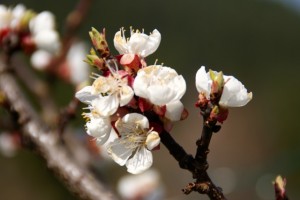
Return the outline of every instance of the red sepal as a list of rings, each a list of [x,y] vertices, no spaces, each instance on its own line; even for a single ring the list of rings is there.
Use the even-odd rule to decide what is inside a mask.
[[[138,100],[138,104],[141,111],[142,112],[148,111],[152,109],[153,108],[153,104],[151,103],[146,99],[140,97]]]

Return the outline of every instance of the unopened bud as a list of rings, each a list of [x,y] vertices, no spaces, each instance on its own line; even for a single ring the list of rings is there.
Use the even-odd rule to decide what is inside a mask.
[[[20,28],[21,30],[25,30],[28,29],[30,20],[34,18],[36,15],[36,13],[35,12],[31,10],[27,10],[22,17],[20,21]]]
[[[103,30],[103,33],[99,33],[95,28],[91,28],[93,29],[89,32],[90,37],[92,41],[93,45],[95,48],[99,53],[102,58],[107,58],[110,54],[110,53],[107,42],[105,38],[105,30]]]
[[[98,57],[97,55],[87,55],[87,59],[85,60],[84,61],[90,65],[96,67],[101,70],[102,69],[105,67],[105,63],[103,59]]]
[[[204,93],[202,92],[200,92],[198,96],[198,101],[196,102],[196,106],[200,108],[201,109],[206,109],[207,107],[208,102],[209,102]]]
[[[209,74],[212,81],[213,80],[214,81],[216,76],[214,70],[213,72],[210,68],[209,70]]]
[[[215,120],[221,123],[222,123],[227,119],[228,115],[228,110],[227,108],[215,105],[211,111],[210,116],[209,115],[210,120],[215,121]]]
[[[209,70],[209,74],[212,81],[211,91],[214,97],[218,97],[221,96],[224,85],[224,80],[223,73],[222,71],[218,73],[219,72],[215,72],[211,70]]]
[[[214,106],[212,110],[211,109],[210,117],[213,118],[217,118],[217,117],[219,113],[219,107],[218,106]]]
[[[224,80],[223,73],[221,70],[216,76],[214,80],[217,84],[218,86],[218,90],[221,91],[224,85]]]

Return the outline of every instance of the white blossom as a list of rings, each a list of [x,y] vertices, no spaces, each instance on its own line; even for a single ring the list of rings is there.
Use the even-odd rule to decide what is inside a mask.
[[[162,106],[175,101],[179,101],[185,93],[186,89],[186,84],[184,78],[180,75],[178,75],[176,71],[172,68],[159,65],[152,65],[139,70],[133,84],[134,91],[137,96],[148,99],[152,103],[156,105]]]
[[[154,29],[152,33],[149,35],[147,35],[142,32],[132,30],[132,28],[130,32],[131,34],[130,38],[125,38],[125,32],[122,28],[121,30],[116,33],[114,39],[114,45],[120,54],[136,54],[140,56],[141,57],[145,57],[155,52],[157,49],[160,43],[161,39],[161,35],[158,30]]]
[[[12,11],[12,19],[10,23],[10,27],[13,28],[17,28],[20,24],[21,20],[24,15],[26,11],[26,7],[24,5],[20,4],[19,4],[15,6]]]
[[[60,46],[59,36],[56,30],[45,30],[45,31],[41,31],[35,34],[33,34],[33,40],[39,49],[43,49],[48,51],[54,54],[59,50]]]
[[[40,48],[48,51],[52,53],[57,53],[55,52],[59,50],[61,44],[60,43],[59,35],[55,29],[55,18],[53,14],[51,12],[47,11],[43,11],[36,16],[32,19],[31,19],[29,23],[29,27],[33,37],[33,39],[38,48]]]
[[[40,13],[37,16],[30,20],[29,25],[30,31],[34,34],[36,34],[42,31],[51,30],[55,30],[55,16],[49,11],[44,11]]]
[[[126,75],[125,75],[119,71],[116,71],[106,77],[105,76],[97,75],[94,82],[93,82],[92,86],[87,86],[82,89],[75,94],[76,98],[78,98],[81,102],[89,104],[93,106],[101,116],[109,116],[115,113],[119,106],[123,106],[129,103],[132,98],[134,94],[132,88],[128,85],[128,81]]]
[[[247,90],[241,82],[234,77],[233,76],[229,76],[223,75],[224,81],[224,85],[222,95],[220,101],[219,100],[219,105],[226,107],[238,107],[246,105],[252,98],[252,92],[248,93]],[[208,71],[206,74],[205,68],[203,65],[198,71],[196,75],[196,87],[199,93],[203,93],[206,97],[208,99],[210,99],[210,95],[212,83],[211,77]]]
[[[110,136],[110,134],[112,131],[112,129],[110,117],[104,117],[100,115],[99,114],[90,104],[87,108],[88,109],[91,111],[83,114],[84,118],[88,119],[88,120],[85,126],[87,134],[91,136],[96,138],[97,142],[98,145],[102,145],[105,143],[106,143]]]
[[[96,139],[96,143],[98,148],[99,148],[100,152],[100,155],[108,161],[113,162],[113,161],[109,155],[107,151],[108,144],[109,144],[114,141],[114,140],[118,138],[118,136],[114,129],[112,128],[108,138],[105,143],[104,141],[100,139]]]
[[[0,29],[4,28],[17,29],[21,22],[21,21],[27,10],[25,6],[22,4],[17,4],[14,8],[8,7],[7,7],[4,5],[0,5]]]
[[[99,117],[95,118],[91,118],[86,124],[86,130],[88,135],[98,138],[97,139],[98,144],[102,144],[106,142],[109,137],[111,130],[112,126],[111,128],[110,119],[108,118]]]
[[[48,66],[50,62],[53,57],[53,55],[47,51],[43,50],[36,50],[31,56],[30,60],[33,67],[39,70],[43,70]]]
[[[108,152],[109,154],[115,162],[122,166],[126,164],[127,170],[129,173],[136,174],[140,173],[146,170],[151,166],[153,162],[152,153],[147,147],[151,147],[151,150],[158,145],[160,140],[158,133],[149,128],[149,123],[148,119],[144,116],[140,114],[136,113],[131,113],[126,115],[121,119],[118,120],[115,125],[121,137],[114,140],[114,141],[108,144]]]
[[[152,200],[165,199],[164,194],[164,190],[162,184],[161,185],[160,175],[158,171],[153,169],[149,169],[143,173],[136,175],[126,175],[121,178],[118,182],[118,186],[117,188],[119,193],[123,199],[135,199]]]
[[[5,5],[0,5],[0,29],[9,27],[12,19],[13,19],[12,11],[9,7],[8,9]]]
[[[89,76],[89,69],[90,69],[87,63],[86,62],[82,62],[85,58],[86,55],[85,54],[87,48],[84,42],[77,42],[73,44],[72,45],[67,55],[68,65],[70,73],[70,78],[72,83],[76,85],[77,85],[87,80]]]

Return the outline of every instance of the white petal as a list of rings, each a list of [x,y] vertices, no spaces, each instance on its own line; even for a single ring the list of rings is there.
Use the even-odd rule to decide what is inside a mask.
[[[142,199],[147,200],[162,200],[164,195],[162,194],[164,193],[161,187],[160,177],[159,173],[155,170],[154,169],[150,169],[139,175],[128,175],[122,176],[120,180],[118,182],[118,193],[121,195],[122,199],[138,199],[135,197],[140,197],[142,190],[142,193],[146,195],[146,197]]]
[[[109,80],[111,80],[111,77],[108,77],[100,76],[93,82],[92,86],[93,86],[92,94],[101,94],[101,93],[103,94],[108,93],[111,88],[111,86]]]
[[[127,53],[140,54],[141,52],[145,47],[145,45],[149,36],[143,33],[137,32],[136,32],[132,34],[127,44],[128,44],[128,48],[129,52]]]
[[[85,43],[81,42],[77,42],[73,44],[72,45],[67,55],[68,65],[70,69],[70,77],[73,84],[79,84],[87,80],[89,76],[89,71],[90,68],[86,62],[82,62],[85,58],[86,57],[85,52],[87,52]]]
[[[150,168],[153,162],[152,153],[148,150],[145,148],[140,148],[134,155],[132,158],[128,159],[126,163],[127,171],[130,173],[134,174],[138,174]]]
[[[13,19],[11,10],[6,7],[7,6],[1,5],[0,6],[0,27],[1,29],[9,26],[10,23],[12,19]]]
[[[81,101],[81,102],[86,103],[92,103],[90,102],[98,97],[98,95],[92,95],[91,93],[93,88],[91,87],[93,86],[86,86],[80,90],[77,93],[76,91],[75,97]]]
[[[103,144],[101,143],[102,142],[97,140],[97,145],[102,146],[106,149],[107,149],[108,145],[112,142],[119,138],[117,134],[113,128],[112,128],[110,132],[109,137],[105,143]],[[99,141],[100,143],[98,143]]]
[[[165,117],[172,121],[177,121],[181,119],[181,116],[184,109],[184,107],[181,101],[176,101],[166,104],[166,110]]]
[[[157,49],[160,43],[161,39],[161,34],[155,29],[152,33],[148,38],[144,46],[144,47],[145,48],[140,50],[140,54],[142,57],[146,57],[151,54],[155,52]]]
[[[155,51],[156,51],[159,45],[161,40],[161,36],[159,32],[155,29],[151,35],[149,36],[143,33],[136,31],[138,32],[131,32],[131,36],[127,42],[125,38],[126,37],[122,34],[123,30],[119,31],[115,34],[114,41],[114,45],[120,54],[128,54],[128,53],[132,54],[136,54],[142,57],[145,57],[151,54]]]
[[[96,140],[97,145],[101,146],[102,145],[106,144],[110,136],[110,131],[109,133],[104,135],[100,137],[97,137]]]
[[[148,87],[149,97],[148,97],[150,101],[151,102],[156,105],[157,105],[161,106],[166,104],[172,101],[174,96],[173,89],[163,85],[153,85]]]
[[[252,98],[252,93],[247,93],[247,91],[243,84],[233,76],[224,76],[225,83],[223,91],[219,104],[226,107],[238,107],[246,105]]]
[[[130,156],[131,156],[134,149],[129,148],[124,145],[124,140],[122,139],[117,138],[112,142],[107,145],[107,151],[110,157],[118,164],[122,166],[125,165],[125,164]]]
[[[148,98],[147,87],[148,89],[148,82],[149,82],[147,78],[146,76],[145,78],[144,72],[141,70],[139,70],[137,75],[135,79],[134,80],[133,87],[135,95],[136,95],[143,98]]]
[[[55,28],[55,18],[53,14],[51,12],[47,11],[42,11],[44,12],[39,13],[36,17],[31,20],[29,24],[29,27],[32,33],[36,34],[39,32],[47,30],[54,30]]]
[[[10,25],[11,28],[17,28],[19,26],[21,18],[22,18],[25,13],[26,9],[26,7],[24,5],[20,4],[18,4],[12,11],[13,18],[12,19]]]
[[[117,96],[118,95],[109,95],[103,97],[101,96],[92,101],[92,105],[95,109],[101,116],[106,117],[114,114],[117,110],[119,106],[119,100]]]
[[[149,133],[146,139],[146,143],[147,149],[151,151],[152,150],[160,144],[160,139],[159,135],[156,131],[152,131],[150,134]]]
[[[24,14],[26,10],[26,8],[23,4],[20,4],[16,5],[12,11],[13,17],[16,18],[20,19]]]
[[[196,87],[198,92],[200,93],[200,92],[204,93],[207,99],[209,99],[211,90],[211,80],[209,79],[204,66],[203,66],[197,71],[196,76]]]
[[[179,76],[175,70],[169,67],[165,67],[158,65],[152,65],[154,66],[149,66],[139,70],[137,75],[134,81],[133,87],[136,95],[150,100],[153,104],[161,106],[173,101],[180,100],[184,94],[186,90],[186,85],[185,81],[182,76]]]
[[[123,106],[129,103],[133,97],[134,95],[134,93],[131,87],[127,85],[125,85],[121,87],[120,96],[120,106]]]
[[[160,84],[151,85],[148,87],[148,91],[149,99],[153,104],[162,106],[167,104],[171,102],[180,100],[181,98],[184,94],[186,90],[186,85],[184,79],[180,76],[179,76],[172,78],[174,79],[168,83],[170,84],[164,84],[160,85]]]
[[[43,50],[36,50],[32,55],[30,59],[32,66],[36,69],[40,70],[44,70],[48,65],[53,57],[53,55],[47,51]]]
[[[91,120],[86,124],[87,130],[87,134],[94,137],[101,138],[103,142],[104,143],[108,138],[112,128],[110,123],[110,119],[108,118],[104,118],[98,117],[100,118],[91,118]]]
[[[60,46],[59,40],[59,36],[57,32],[52,30],[44,30],[46,31],[41,31],[36,34],[33,38],[34,41],[38,48],[40,48],[48,51],[52,53],[54,53],[59,50]]]
[[[147,118],[143,115],[138,113],[128,113],[130,114],[126,114],[122,119],[123,122],[126,123],[131,124],[129,123],[135,124],[139,124],[142,129],[146,129],[149,128],[149,122]]]
[[[119,31],[115,34],[114,39],[114,45],[117,50],[120,54],[124,54],[128,53],[128,47],[125,37],[122,36],[122,32],[120,31]]]
[[[174,96],[172,100],[172,101],[176,101],[181,99],[185,93],[186,91],[186,83],[182,75],[180,75],[175,77],[170,81],[169,85],[170,85],[169,87],[173,88],[173,90]],[[176,89],[175,91],[174,89],[175,87]]]

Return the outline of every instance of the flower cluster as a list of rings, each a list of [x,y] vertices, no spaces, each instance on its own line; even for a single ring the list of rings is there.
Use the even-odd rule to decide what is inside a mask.
[[[128,172],[135,174],[143,172],[151,166],[153,161],[151,151],[158,148],[160,141],[160,134],[163,130],[170,131],[172,127],[172,123],[187,118],[187,113],[181,101],[186,89],[185,79],[173,69],[162,65],[147,65],[145,58],[156,51],[161,39],[160,33],[155,29],[150,35],[131,29],[131,36],[126,39],[124,28],[117,32],[114,38],[114,45],[120,54],[115,56],[111,55],[105,36],[105,30],[101,33],[93,28],[89,33],[94,47],[87,56],[86,62],[98,69],[101,73],[91,75],[94,80],[92,84],[84,87],[76,93],[76,97],[82,102],[87,104],[87,111],[83,115],[87,118],[86,133],[95,138],[98,145],[104,145],[110,157],[121,166],[126,165]],[[196,105],[200,108],[206,122],[214,125],[218,122],[223,122],[228,116],[228,107],[244,106],[252,99],[252,93],[248,93],[242,83],[232,76],[226,76],[221,72],[210,71],[206,72],[205,67],[201,67],[196,74],[196,86],[199,93],[199,99]]]
[[[26,52],[32,54],[31,61],[34,67],[38,68],[42,68],[46,65],[48,60],[58,52],[60,48],[60,41],[59,36],[55,28],[55,18],[53,14],[48,11],[44,11],[40,13],[35,13],[34,11],[27,9],[23,4],[19,4],[13,8],[7,7],[3,5],[0,5],[0,48],[9,53],[21,49]]]
[[[76,93],[76,97],[82,102],[89,105],[85,108],[89,111],[83,114],[88,120],[86,124],[86,131],[90,136],[95,137],[98,145],[105,145],[109,154],[114,161],[120,165],[126,165],[128,172],[135,174],[142,172],[147,169],[152,165],[152,155],[151,151],[158,148],[160,141],[159,133],[164,129],[170,130],[172,126],[172,122],[185,118],[187,114],[180,100],[186,91],[186,84],[184,79],[172,68],[156,64],[147,66],[145,58],[156,51],[160,43],[161,37],[160,33],[156,29],[149,35],[142,32],[131,29],[129,38],[125,38],[125,31],[123,28],[115,34],[114,40],[114,44],[120,55],[113,56],[110,52],[105,37],[105,32],[100,33],[96,29],[92,28],[90,35],[94,47],[88,56],[86,62],[98,69],[101,72],[92,76],[94,80],[91,85],[86,86]],[[111,141],[109,139],[113,134],[117,134],[117,138]]]

